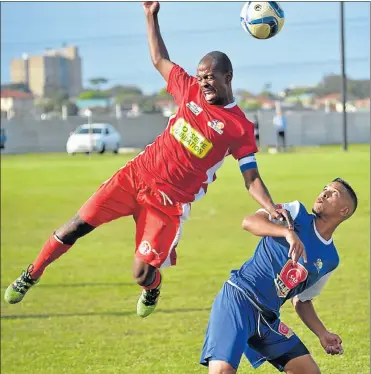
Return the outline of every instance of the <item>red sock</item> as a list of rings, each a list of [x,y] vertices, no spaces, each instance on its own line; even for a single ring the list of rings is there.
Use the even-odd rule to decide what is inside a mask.
[[[148,290],[156,288],[160,285],[161,281],[161,274],[159,270],[156,270],[155,277],[155,279],[153,283],[149,286],[142,286],[143,289]]]
[[[68,245],[64,244],[56,238],[53,233],[48,239],[44,245],[37,258],[32,265],[31,270],[30,268],[30,273],[33,279],[37,279],[42,275],[44,271],[47,266],[58,258],[72,247],[72,245]]]

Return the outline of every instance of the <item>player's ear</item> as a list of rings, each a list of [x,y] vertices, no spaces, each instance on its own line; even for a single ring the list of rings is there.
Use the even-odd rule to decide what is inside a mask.
[[[340,213],[343,218],[344,219],[348,218],[350,213],[350,211],[349,207],[345,207],[341,209],[340,212]]]
[[[228,72],[227,74],[226,72],[225,80],[226,78],[226,83],[231,83],[231,82],[233,78],[233,72]]]

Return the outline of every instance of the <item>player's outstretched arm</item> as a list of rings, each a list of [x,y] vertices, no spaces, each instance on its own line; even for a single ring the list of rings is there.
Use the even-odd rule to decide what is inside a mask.
[[[313,304],[311,300],[304,301],[300,301],[298,297],[296,296],[292,299],[292,303],[296,311],[300,318],[304,323],[318,338],[322,346],[328,355],[329,354],[334,355],[343,353],[342,342],[341,338],[339,336],[328,331],[322,322],[319,318],[314,308]]]
[[[289,229],[293,229],[293,224],[292,220],[290,216],[286,211],[281,209],[277,209],[272,199],[268,190],[263,181],[257,168],[253,168],[243,171],[243,175],[246,187],[250,194],[259,205],[264,209],[275,219],[282,220],[280,221],[286,220],[288,224]]]
[[[169,78],[169,75],[174,65],[170,60],[169,55],[161,35],[160,30],[158,19],[158,14],[160,7],[159,2],[144,2],[143,6],[146,18],[148,40],[150,53],[153,64],[157,70],[158,70],[165,80],[167,82]]]
[[[267,213],[265,212],[257,212],[256,214],[245,217],[242,224],[243,229],[257,236],[261,236],[282,237],[286,239],[290,246],[289,250],[288,255],[292,260],[295,264],[299,259],[301,257],[303,257],[304,262],[307,262],[306,252],[303,244],[300,239],[293,230],[291,230],[286,227],[276,223],[271,222]]]

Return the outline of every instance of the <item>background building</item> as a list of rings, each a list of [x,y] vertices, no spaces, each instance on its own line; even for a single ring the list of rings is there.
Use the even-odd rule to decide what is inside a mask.
[[[58,49],[46,50],[43,55],[36,55],[32,56],[24,55],[19,59],[13,59],[11,62],[11,83],[22,83],[27,84],[30,89],[35,96],[44,97],[56,92],[62,92],[67,94],[71,97],[78,96],[82,89],[82,60],[78,53],[78,48],[74,46],[68,46]]]
[[[35,111],[33,95],[29,93],[16,90],[5,90],[1,92],[1,112],[6,118],[10,119],[17,114],[18,118],[30,116],[30,113],[33,113]]]

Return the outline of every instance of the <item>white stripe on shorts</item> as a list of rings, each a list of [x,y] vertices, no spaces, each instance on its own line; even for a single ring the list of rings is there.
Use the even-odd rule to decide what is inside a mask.
[[[182,234],[182,230],[183,224],[187,219],[189,215],[191,206],[188,202],[187,204],[182,204],[182,208],[183,212],[182,216],[180,218],[180,224],[174,239],[171,245],[169,253],[166,259],[161,266],[161,268],[165,268],[171,266],[171,263],[170,256],[173,250],[179,242],[180,239]]]

